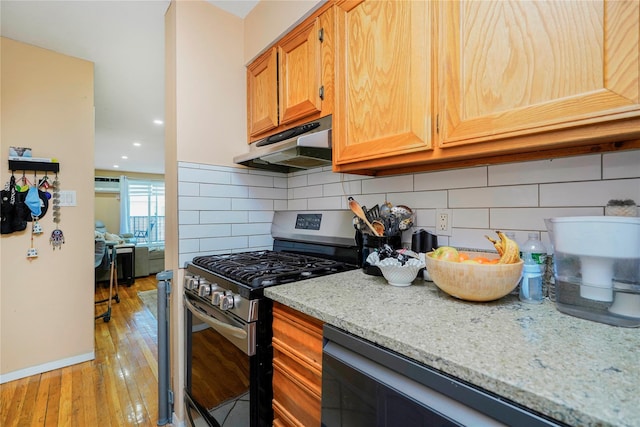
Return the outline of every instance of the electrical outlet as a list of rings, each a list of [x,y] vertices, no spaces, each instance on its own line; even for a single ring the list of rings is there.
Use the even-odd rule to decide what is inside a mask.
[[[452,213],[450,209],[436,209],[436,234],[438,235],[451,236],[452,218]]]

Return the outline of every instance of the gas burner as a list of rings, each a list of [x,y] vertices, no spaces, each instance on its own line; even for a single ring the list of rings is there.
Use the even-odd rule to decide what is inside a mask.
[[[193,264],[229,279],[236,281],[253,288],[257,288],[292,282],[348,270],[352,267],[340,262],[327,259],[284,252],[266,251],[255,251],[234,254],[212,255],[193,258]]]

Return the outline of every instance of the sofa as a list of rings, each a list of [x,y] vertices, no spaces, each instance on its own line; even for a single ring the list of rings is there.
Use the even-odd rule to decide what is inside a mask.
[[[106,236],[108,241],[116,241],[126,246],[133,246],[133,277],[144,277],[156,274],[164,270],[164,247],[151,247],[141,244],[136,244],[135,239],[132,234],[115,235],[108,232],[103,222],[96,219],[95,226],[95,239]],[[96,282],[109,281],[109,271],[96,269]],[[118,267],[118,280],[122,281],[126,276],[123,269],[125,262],[119,262]],[[130,285],[134,282],[130,280],[127,284]],[[124,250],[126,252],[131,252]]]

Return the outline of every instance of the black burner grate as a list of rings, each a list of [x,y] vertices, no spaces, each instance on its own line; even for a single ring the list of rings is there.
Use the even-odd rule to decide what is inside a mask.
[[[310,256],[282,252],[266,251],[242,252],[241,253],[201,256],[193,259],[193,264],[229,279],[237,281],[253,288],[286,283],[334,273],[351,269],[344,263],[337,261]]]

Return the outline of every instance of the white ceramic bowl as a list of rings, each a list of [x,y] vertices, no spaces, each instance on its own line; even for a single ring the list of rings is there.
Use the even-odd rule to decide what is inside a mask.
[[[387,258],[381,261],[380,261],[377,253],[371,253],[367,259],[367,262],[378,267],[389,284],[395,286],[410,286],[417,276],[418,272],[426,266],[421,260],[413,258],[408,260],[403,266],[396,258]]]

